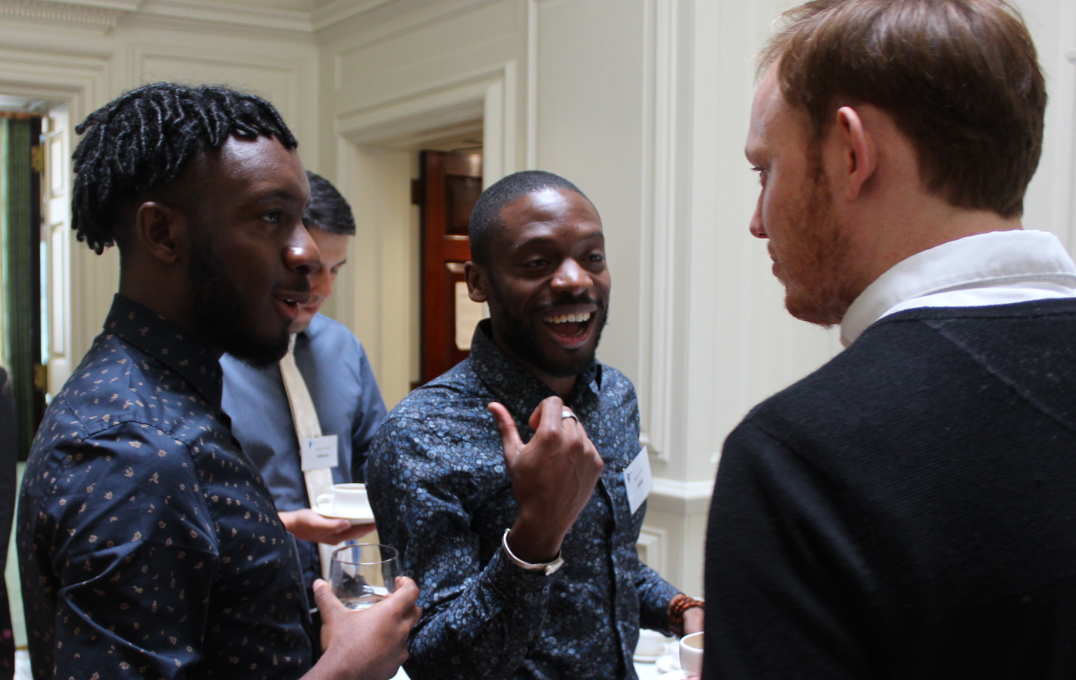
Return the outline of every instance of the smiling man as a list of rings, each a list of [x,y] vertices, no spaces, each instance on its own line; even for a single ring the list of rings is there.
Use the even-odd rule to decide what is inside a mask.
[[[319,439],[324,447],[321,467],[330,473],[324,476],[326,484],[362,481],[367,449],[386,412],[370,363],[359,340],[343,325],[319,313],[321,307],[332,294],[337,274],[347,262],[348,246],[356,231],[354,216],[346,200],[327,179],[308,171],[310,198],[302,219],[317,249],[309,277],[311,287],[288,329],[293,337],[291,354],[279,363],[258,366],[228,354],[220,361],[224,372],[223,407],[232,420],[232,430],[246,454],[258,468],[273,497],[283,523],[296,536],[306,584],[323,574],[326,561],[321,559],[317,544],[331,545],[369,533],[371,524],[352,526],[347,519],[323,517],[312,509],[309,488],[300,441],[306,438],[297,429],[293,413],[296,390],[305,389],[314,408]],[[297,369],[286,385],[284,378],[289,363]]]
[[[706,557],[705,676],[706,680],[1032,678],[1076,678],[1076,265],[1054,234],[1022,228],[1023,201],[1042,149],[1046,88],[1031,38],[1017,11],[1001,0],[817,0],[788,11],[788,22],[764,50],[745,151],[761,182],[749,233],[765,241],[790,314],[818,325],[839,324],[845,350],[816,371],[752,409],[725,441],[710,508]]]
[[[371,496],[383,540],[401,549],[405,570],[422,585],[424,614],[413,636],[408,673],[414,678],[635,678],[632,657],[640,625],[668,632],[701,630],[701,603],[682,594],[638,560],[635,545],[644,517],[649,468],[640,444],[637,402],[633,386],[619,371],[595,361],[595,352],[607,317],[611,284],[600,217],[591,202],[571,182],[550,173],[530,171],[507,176],[484,191],[474,209],[469,226],[473,259],[465,267],[472,300],[489,303],[490,317],[476,328],[469,358],[413,393],[394,409],[374,440],[368,470]]]
[[[220,406],[222,383],[219,357],[224,350],[255,364],[279,360],[288,347],[289,331],[311,297],[310,277],[318,268],[317,248],[301,218],[310,192],[292,134],[269,102],[220,87],[192,88],[160,82],[128,92],[90,115],[77,129],[84,136],[76,150],[72,219],[78,237],[98,252],[116,243],[120,252],[120,286],[100,336],[48,408],[30,454],[19,503],[18,546],[32,667],[35,677],[168,678],[388,678],[399,668],[410,627],[417,618],[415,585],[408,580],[388,599],[364,612],[347,611],[324,582],[314,586],[327,650],[313,669],[307,600],[292,539],[279,519],[269,492],[233,437]]]

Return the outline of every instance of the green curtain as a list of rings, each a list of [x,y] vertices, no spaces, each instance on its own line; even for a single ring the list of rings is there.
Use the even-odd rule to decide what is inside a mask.
[[[0,157],[3,167],[0,173],[0,194],[3,198],[1,226],[3,245],[3,271],[5,318],[4,356],[16,407],[16,450],[20,459],[24,459],[28,453],[35,426],[36,397],[33,382],[33,366],[38,360],[38,350],[33,343],[36,300],[34,282],[36,272],[34,244],[38,238],[37,225],[32,224],[33,207],[31,154],[32,140],[32,121],[27,119],[2,119],[4,129],[0,136]]]

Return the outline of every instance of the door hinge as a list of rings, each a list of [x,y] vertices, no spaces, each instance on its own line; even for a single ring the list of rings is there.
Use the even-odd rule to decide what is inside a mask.
[[[33,382],[35,389],[43,393],[48,393],[48,365],[35,364],[33,368]]]
[[[41,174],[45,172],[45,160],[44,145],[35,145],[31,147],[31,164],[32,168],[36,173]]]
[[[424,204],[424,182],[420,179],[411,179],[411,203],[414,205],[420,206]]]

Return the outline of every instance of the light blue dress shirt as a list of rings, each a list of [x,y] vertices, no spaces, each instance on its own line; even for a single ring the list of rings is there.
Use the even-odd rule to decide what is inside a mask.
[[[363,481],[367,451],[374,434],[386,416],[386,410],[372,370],[359,340],[341,323],[319,314],[295,340],[295,359],[315,406],[323,435],[336,434],[338,438],[339,465],[333,469],[334,483]],[[278,511],[286,511],[309,507],[296,436],[278,364],[256,368],[229,355],[220,358],[224,376],[222,407],[231,418],[233,434],[260,473],[271,492]],[[307,586],[320,575],[318,554],[314,543],[297,541]]]

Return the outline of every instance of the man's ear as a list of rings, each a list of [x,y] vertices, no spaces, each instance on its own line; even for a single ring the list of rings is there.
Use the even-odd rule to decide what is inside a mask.
[[[140,204],[136,209],[132,234],[137,248],[154,259],[167,264],[175,264],[183,257],[187,247],[188,236],[187,229],[187,221],[181,213],[173,208],[160,202],[147,201]]]
[[[464,266],[464,272],[468,288],[469,297],[472,301],[481,303],[488,300],[487,284],[486,275],[481,266],[477,265],[472,261],[467,261]]]
[[[845,199],[852,200],[859,197],[867,183],[877,170],[878,152],[874,138],[867,129],[859,112],[853,106],[843,106],[838,109],[835,134],[840,145],[842,157],[839,169],[842,175],[841,180]]]

